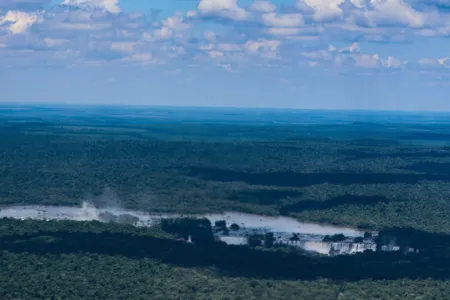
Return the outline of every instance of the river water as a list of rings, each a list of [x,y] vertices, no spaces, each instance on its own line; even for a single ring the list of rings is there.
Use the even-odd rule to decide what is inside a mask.
[[[231,231],[229,235],[218,235],[219,239],[229,244],[246,244],[246,236],[250,233],[259,232],[257,233],[273,232],[278,240],[288,242],[290,237],[295,233],[301,239],[294,244],[306,250],[328,255],[334,243],[325,243],[321,241],[325,235],[343,234],[347,237],[352,238],[362,236],[363,232],[352,228],[303,222],[287,217],[275,217],[265,216],[236,212],[228,212],[221,214],[184,215],[180,214],[161,214],[115,208],[97,208],[85,201],[81,207],[49,206],[8,206],[0,207],[0,218],[7,217],[21,219],[58,220],[90,221],[95,220],[102,221],[102,213],[109,213],[117,216],[126,214],[139,218],[136,226],[150,226],[164,218],[190,217],[205,218],[209,219],[213,225],[215,221],[221,220],[225,220],[228,226],[234,223],[239,225],[241,229],[235,232]],[[363,251],[366,246],[350,245],[352,243],[348,242],[346,244],[338,246],[345,253],[351,253]]]

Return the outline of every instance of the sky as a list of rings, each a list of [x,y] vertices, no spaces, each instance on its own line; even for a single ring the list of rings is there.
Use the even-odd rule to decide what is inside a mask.
[[[52,102],[78,104],[120,104],[196,106],[270,107],[313,109],[353,109],[450,111],[450,0],[0,0],[0,102]]]

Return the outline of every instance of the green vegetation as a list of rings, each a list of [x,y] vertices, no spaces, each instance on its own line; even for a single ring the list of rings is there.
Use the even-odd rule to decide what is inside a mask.
[[[146,211],[192,213],[215,212],[234,210],[273,215],[289,215],[305,221],[323,222],[372,229],[388,227],[410,227],[433,232],[450,232],[450,202],[447,198],[450,180],[446,167],[450,162],[450,147],[430,145],[420,146],[394,141],[420,125],[408,125],[385,127],[376,124],[320,125],[290,125],[200,124],[188,123],[161,124],[155,123],[135,124],[129,119],[106,120],[87,117],[74,120],[58,117],[50,122],[0,122],[0,204],[79,205],[82,200],[90,199],[98,205],[105,205],[115,201],[127,207]],[[421,129],[445,132],[445,125],[422,125]],[[340,140],[320,138],[324,133],[344,138]],[[374,140],[355,138],[373,134]],[[310,137],[305,137],[305,130],[309,131]]]
[[[221,123],[207,124],[177,110],[168,113],[155,108],[151,113],[175,117],[173,122],[143,117],[149,110],[127,112],[137,118],[120,117],[120,109],[79,108],[77,112],[56,107],[52,110],[28,110],[19,113],[0,111],[0,204],[80,205],[82,200],[89,200],[100,206],[116,205],[152,212],[204,213],[236,210],[246,212],[293,216],[301,220],[356,226],[368,229],[363,238],[370,239],[370,229],[381,229],[377,242],[387,244],[394,240],[401,250],[397,252],[367,252],[351,256],[324,257],[277,245],[271,233],[248,236],[250,246],[230,246],[214,240],[212,229],[223,232],[239,230],[239,224],[227,224],[225,220],[216,221],[213,229],[209,221],[185,218],[166,220],[154,228],[135,228],[136,218],[125,214],[119,217],[106,213],[101,216],[107,223],[93,222],[0,220],[0,299],[334,299],[338,300],[375,299],[447,299],[450,288],[450,201],[447,194],[450,189],[450,148],[438,142],[449,138],[450,127],[443,123],[431,124],[358,122],[343,124],[325,124],[307,118],[309,125],[298,124],[296,119],[305,115],[291,114],[285,124],[274,124],[263,116],[243,116],[228,114]],[[291,244],[299,243],[299,236],[294,233],[290,239]],[[213,122],[214,115],[204,114],[204,118]],[[336,235],[329,240],[341,240],[346,237]],[[193,243],[184,242],[190,237]]]
[[[193,244],[177,241],[157,228],[141,228],[111,223],[62,221],[23,221],[0,218],[0,299],[209,299],[339,299],[444,299],[448,296],[450,267],[449,236],[397,229],[387,230],[380,238],[399,237],[406,243],[411,242],[421,247],[431,242],[436,246],[425,248],[423,254],[383,253],[364,253],[359,255],[343,257],[321,257],[307,256],[287,250],[264,250],[259,247],[255,249],[241,246],[228,246],[221,243]],[[189,227],[188,221],[181,221]]]
[[[331,236],[327,235],[323,238],[324,243],[325,242],[341,242],[346,240],[347,238],[342,234],[336,234]]]

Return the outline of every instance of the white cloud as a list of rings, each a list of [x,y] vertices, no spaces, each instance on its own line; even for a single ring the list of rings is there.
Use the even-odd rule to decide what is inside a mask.
[[[385,67],[390,68],[398,68],[407,63],[400,60],[391,56],[390,55],[387,59],[382,61],[382,65]]]
[[[313,16],[314,20],[319,21],[325,21],[336,18],[342,16],[343,12],[340,6],[345,0],[303,0],[305,4],[315,11]],[[298,6],[301,7],[303,6],[300,0]]]
[[[190,28],[190,24],[185,23],[183,17],[180,15],[177,15],[170,17],[163,21],[163,24],[164,26],[173,30],[185,30]]]
[[[361,50],[359,44],[360,43],[353,43],[351,45],[338,50],[336,51],[343,53],[347,53],[360,52]]]
[[[207,44],[205,45],[200,45],[199,49],[201,50],[205,50],[208,51],[214,49],[215,45],[213,44]]]
[[[373,27],[381,26],[386,25],[403,25],[415,28],[422,27],[425,25],[426,17],[423,13],[415,10],[409,5],[401,0],[370,0],[370,3],[373,9],[374,10],[366,11],[363,14],[367,20],[369,25]]]
[[[238,51],[242,50],[242,46],[237,44],[220,44],[219,43],[218,48],[224,51],[230,52],[234,51]]]
[[[188,29],[192,26],[191,25],[184,22],[184,18],[181,14],[177,14],[173,16],[166,19],[162,21],[162,27],[158,29],[155,30],[153,35],[156,40],[166,40],[172,38],[175,34],[175,33],[183,31]]]
[[[134,54],[130,56],[124,58],[119,61],[124,62],[132,62],[142,64],[149,64],[154,63],[154,58],[152,54],[150,53],[137,53],[139,54]]]
[[[298,27],[303,25],[304,24],[304,20],[302,15],[300,14],[282,14],[278,15],[275,13],[267,13],[262,16],[262,20],[265,25],[271,27]]]
[[[113,42],[111,45],[111,49],[119,52],[128,53],[132,53],[134,50],[134,46],[137,44],[133,42]]]
[[[196,16],[197,15],[197,11],[193,10],[189,10],[191,11],[187,11],[186,14],[187,17],[192,18]]]
[[[323,50],[318,50],[316,51],[302,52],[301,55],[309,59],[316,59],[314,60],[321,59],[330,59],[332,58],[332,54],[327,51]]]
[[[352,66],[366,68],[376,68],[380,66],[380,59],[379,55],[375,54],[351,54],[347,55],[343,54],[345,55],[337,55],[335,59],[336,64],[341,65],[348,66]]]
[[[263,13],[268,13],[272,12],[276,10],[276,5],[268,1],[254,1],[250,8],[251,10]]]
[[[247,52],[254,55],[257,54],[264,58],[274,59],[278,58],[278,50],[281,44],[282,43],[278,40],[274,40],[261,39],[254,41],[247,41],[245,45]]]
[[[213,51],[209,51],[208,54],[211,58],[216,59],[216,58],[220,58],[224,57],[224,53],[222,51],[214,50]]]
[[[214,32],[208,31],[204,33],[204,35],[207,40],[211,42],[215,42],[217,38],[216,34]]]
[[[236,0],[200,0],[198,7],[198,9],[202,14],[207,15],[215,15],[234,20],[238,21],[247,20],[249,16],[248,12],[244,9],[239,7]]]
[[[166,40],[170,38],[171,38],[173,33],[171,29],[167,27],[163,27],[159,29],[156,29],[154,33],[154,37],[159,40]]]
[[[77,6],[80,7],[95,7],[103,9],[112,13],[119,13],[121,10],[119,6],[119,0],[64,0],[63,5]]]
[[[448,57],[443,58],[437,59],[437,62],[441,65],[450,65],[450,58]]]
[[[64,0],[65,4],[77,7],[62,6],[37,13],[10,11],[0,17],[0,30],[4,35],[0,40],[1,52],[30,50],[29,56],[37,56],[37,52],[61,53],[72,51],[77,53],[77,62],[97,65],[117,62],[147,64],[173,59],[174,67],[176,58],[180,61],[204,60],[215,65],[233,63],[233,72],[248,64],[267,66],[285,66],[293,62],[304,67],[308,65],[328,68],[342,66],[368,68],[400,68],[407,63],[403,60],[389,56],[382,58],[375,54],[361,52],[360,48],[370,39],[380,41],[392,41],[395,36],[404,37],[411,32],[432,37],[445,35],[446,28],[450,28],[450,13],[433,21],[429,12],[416,10],[419,6],[411,4],[413,0],[296,0],[304,6],[299,10],[292,9],[280,12],[274,4],[265,0],[254,1],[248,8],[239,7],[238,0],[200,0],[196,11],[179,12],[163,20],[151,19],[141,14],[120,13],[119,0]],[[450,63],[449,59],[441,58],[429,62],[443,70]],[[326,45],[332,40],[341,46],[315,49],[313,45]],[[361,42],[342,47],[342,41],[357,39]],[[207,16],[228,18],[227,22]],[[316,38],[314,43],[301,41]],[[219,22],[221,26],[217,26],[212,22]],[[41,2],[45,0],[25,0]],[[244,23],[236,22],[243,20],[249,21]]]
[[[0,17],[0,24],[6,25],[6,27],[11,34],[18,34],[26,32],[28,28],[29,28],[35,23],[40,21],[40,16],[35,13],[30,13],[18,11],[8,11],[4,17]]]
[[[277,28],[273,27],[275,28],[269,28],[263,31],[266,32],[268,34],[275,36],[294,36],[300,34],[302,31],[302,29],[298,28]]]
[[[435,59],[429,58],[423,58],[418,60],[418,64],[422,66],[433,66],[437,65],[437,61]]]

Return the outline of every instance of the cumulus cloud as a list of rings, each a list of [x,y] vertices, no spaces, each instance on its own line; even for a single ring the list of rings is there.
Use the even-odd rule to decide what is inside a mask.
[[[303,7],[303,3],[304,3],[315,12],[313,16],[314,20],[319,21],[325,21],[339,17],[344,13],[340,6],[345,0],[300,0],[297,5],[299,7]]]
[[[11,34],[18,34],[26,32],[32,25],[40,20],[40,16],[36,13],[30,13],[18,11],[8,11],[4,17],[0,17],[0,25],[4,25]]]
[[[267,13],[262,16],[262,20],[265,25],[271,27],[298,27],[303,25],[304,23],[303,16],[300,14],[282,14],[278,15],[275,13]]]
[[[274,28],[269,28],[264,31],[266,33],[275,36],[296,36],[302,33],[302,29],[298,28],[282,28],[272,27]]]
[[[135,42],[113,42],[111,45],[111,49],[115,51],[117,51],[125,53],[132,53],[136,44]]]
[[[148,40],[167,40],[175,36],[181,32],[187,30],[192,26],[189,24],[184,22],[184,18],[181,14],[177,14],[173,16],[166,19],[162,21],[162,24],[160,28],[154,30],[154,34],[147,37]]]
[[[401,0],[371,0],[370,3],[373,9],[369,11],[365,11],[363,14],[367,21],[370,26],[374,27],[379,26],[394,25],[403,25],[414,28],[421,27],[425,25],[426,18],[425,14],[415,10],[409,5]]]
[[[244,9],[239,7],[236,0],[200,0],[198,5],[198,9],[203,15],[212,16],[218,16],[238,21],[247,20],[249,16],[248,12]]]
[[[272,12],[276,10],[276,5],[268,1],[255,1],[250,7],[251,10],[263,13],[268,13]]]
[[[327,49],[323,49],[312,51],[306,51],[301,53],[301,56],[306,60],[308,65],[312,67],[322,66],[355,69],[399,69],[406,65],[407,62],[392,56],[385,58],[376,53],[372,53],[362,52],[359,43],[354,43],[350,45],[339,49],[331,45]]]
[[[150,64],[154,63],[154,58],[152,53],[140,53],[138,54],[134,54],[130,56],[123,58],[119,61],[123,62],[130,62],[142,64]]]
[[[180,12],[161,20],[138,13],[121,12],[118,0],[64,0],[61,5],[55,5],[51,8],[37,11],[7,10],[0,17],[0,53],[19,51],[31,57],[37,57],[37,52],[48,52],[49,57],[58,57],[59,61],[95,66],[118,62],[136,65],[151,65],[158,63],[186,61],[201,64],[207,62],[237,72],[239,67],[251,64],[255,66],[305,66],[330,68],[399,69],[406,65],[406,61],[391,55],[380,56],[375,53],[366,53],[361,50],[368,41],[385,43],[405,41],[406,34],[433,37],[450,34],[450,14],[438,13],[434,4],[418,5],[423,0],[297,0],[297,7],[278,7],[269,0],[255,0],[247,7],[239,7],[238,0],[200,0],[195,11]],[[449,59],[437,58],[414,63],[421,66],[427,65],[442,68],[450,64]],[[44,5],[47,0],[17,0],[16,2]],[[0,8],[11,7],[13,0],[0,0]],[[340,47],[331,46],[324,48],[331,40]]]
[[[440,58],[423,58],[418,60],[417,62],[419,66],[429,68],[443,67],[445,68],[450,67],[450,57],[444,57]]]
[[[248,53],[252,54],[253,55],[258,55],[264,58],[274,59],[278,58],[278,51],[281,44],[282,43],[278,40],[274,40],[260,39],[255,41],[253,40],[246,42],[245,47]]]

